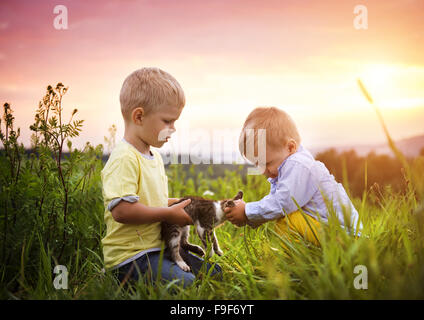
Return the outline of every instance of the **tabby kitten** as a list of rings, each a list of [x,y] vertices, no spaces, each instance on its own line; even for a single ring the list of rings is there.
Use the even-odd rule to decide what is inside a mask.
[[[174,205],[190,198],[192,202],[183,209],[189,214],[192,219],[198,235],[202,242],[204,248],[207,249],[207,241],[212,242],[212,247],[209,256],[213,256],[214,252],[221,256],[223,253],[219,246],[218,242],[215,235],[214,228],[226,221],[224,210],[227,207],[235,207],[234,200],[242,199],[244,193],[240,190],[237,195],[232,199],[218,201],[206,199],[200,197],[188,196],[183,198],[171,205]],[[162,238],[171,251],[172,260],[184,271],[189,271],[190,268],[180,255],[180,249],[184,249],[200,255],[204,257],[205,252],[201,247],[188,242],[190,231],[190,225],[182,227],[175,224],[170,224],[166,222],[161,222],[161,228]]]

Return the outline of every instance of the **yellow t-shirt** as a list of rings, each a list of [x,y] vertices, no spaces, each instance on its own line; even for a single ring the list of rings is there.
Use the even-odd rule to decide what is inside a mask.
[[[101,173],[105,210],[104,217],[107,230],[106,235],[102,240],[104,260],[106,268],[111,268],[115,266],[142,251],[153,248],[160,248],[162,244],[161,235],[161,227],[159,222],[138,225],[124,224],[119,223],[114,220],[111,213],[108,209],[108,205],[112,200],[127,196],[139,196],[139,202],[147,206],[154,207],[166,207],[168,203],[168,186],[163,161],[158,151],[152,150],[153,158],[149,159],[142,156],[140,152],[134,147],[125,141],[121,141],[116,145],[103,169]]]

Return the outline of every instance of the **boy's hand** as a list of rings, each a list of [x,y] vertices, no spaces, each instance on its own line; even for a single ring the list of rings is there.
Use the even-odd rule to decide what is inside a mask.
[[[172,206],[168,208],[170,210],[170,214],[168,216],[166,220],[166,222],[173,224],[176,224],[180,226],[184,226],[186,225],[193,224],[193,222],[191,218],[186,212],[184,209],[187,205],[191,203],[191,199],[187,199],[187,200]]]
[[[239,227],[244,226],[247,222],[248,221],[247,217],[245,213],[245,202],[241,200],[236,200],[235,202],[234,200],[235,206],[236,207],[228,207],[223,210],[226,214],[226,218],[232,223],[238,226]]]

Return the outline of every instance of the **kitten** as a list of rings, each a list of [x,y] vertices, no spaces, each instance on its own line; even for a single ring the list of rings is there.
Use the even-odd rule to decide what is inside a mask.
[[[189,196],[182,198],[172,205],[182,202],[187,199],[191,199],[191,203],[183,209],[189,214],[193,221],[198,235],[202,242],[204,248],[207,249],[207,240],[213,244],[209,256],[213,256],[214,252],[221,256],[223,253],[219,246],[218,242],[215,235],[214,228],[222,224],[226,219],[224,209],[227,207],[235,207],[234,200],[242,199],[244,193],[240,190],[237,195],[232,199],[218,201],[206,199],[199,197]],[[188,242],[190,227],[189,225],[182,227],[175,224],[170,224],[162,221],[161,226],[162,239],[171,251],[172,260],[184,271],[188,271],[191,269],[182,258],[180,254],[180,248],[204,256],[205,252],[201,247]]]

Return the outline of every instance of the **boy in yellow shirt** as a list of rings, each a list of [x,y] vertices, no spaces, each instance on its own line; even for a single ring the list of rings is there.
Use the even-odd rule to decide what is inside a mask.
[[[155,279],[160,275],[163,280],[176,280],[186,286],[191,284],[203,263],[202,259],[188,252],[182,252],[182,256],[194,273],[182,271],[171,259],[167,248],[164,253],[161,270],[158,270],[162,243],[160,222],[164,221],[182,226],[193,223],[190,217],[184,210],[191,200],[184,201],[171,207],[167,206],[179,199],[168,199],[168,185],[163,162],[159,153],[149,147],[161,148],[175,130],[174,123],[179,117],[185,104],[184,92],[176,79],[169,74],[157,68],[143,68],[132,73],[125,79],[120,94],[121,111],[124,119],[125,127],[124,139],[116,145],[101,173],[105,211],[104,217],[107,230],[106,236],[102,240],[105,268],[115,270],[120,281],[126,278],[137,280],[140,276],[147,273]],[[212,273],[221,275],[220,267],[216,265]],[[212,266],[207,265],[207,270]]]

